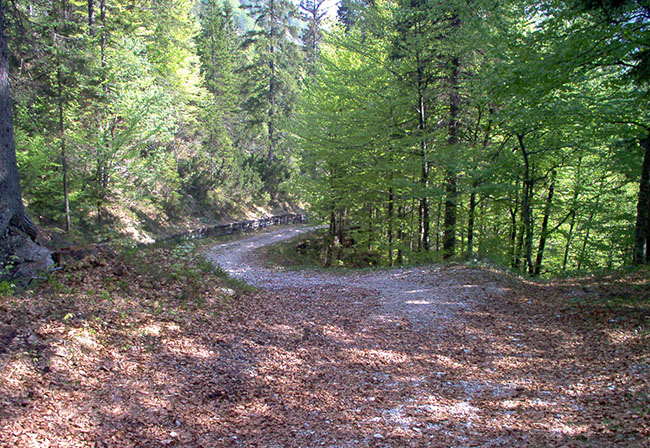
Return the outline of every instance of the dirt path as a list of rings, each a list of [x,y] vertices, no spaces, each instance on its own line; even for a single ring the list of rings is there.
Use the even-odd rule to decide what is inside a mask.
[[[302,228],[283,228],[211,248],[211,260],[260,289],[233,297],[224,294],[224,279],[195,257],[191,244],[154,248],[121,257],[109,257],[98,266],[57,271],[43,287],[17,296],[0,296],[0,448],[47,447],[119,448],[146,447],[220,448],[529,447],[648,447],[650,437],[650,337],[643,313],[599,307],[594,291],[603,281],[532,283],[495,270],[458,265],[335,274],[319,271],[284,271],[265,268],[256,257],[255,248],[296,235]],[[622,286],[596,293],[602,298],[644,285],[627,280]]]
[[[319,271],[285,271],[265,268],[256,257],[254,249],[290,238],[307,229],[288,228],[215,247],[209,257],[230,274],[262,289],[257,296],[254,329],[247,332],[259,360],[250,369],[251,381],[260,387],[236,414],[231,443],[240,446],[363,447],[442,446],[612,446],[611,434],[598,419],[612,410],[611,392],[618,390],[615,379],[620,373],[589,358],[603,356],[604,345],[589,344],[583,335],[565,326],[528,293],[544,294],[489,271],[462,267],[414,268],[336,275]],[[639,433],[617,446],[643,446],[643,436]]]
[[[320,271],[302,270],[304,271],[270,269],[264,266],[256,256],[256,249],[293,238],[302,233],[313,230],[312,226],[287,228],[216,246],[210,253],[209,258],[232,276],[241,279],[254,286],[267,290],[279,290],[290,288],[306,291],[316,288],[357,289],[377,296],[379,305],[372,315],[374,319],[392,319],[401,317],[406,318],[415,326],[428,329],[443,328],[447,321],[454,318],[460,309],[468,310],[478,294],[483,294],[487,291],[498,293],[503,289],[493,284],[482,285],[480,289],[452,275],[447,270],[424,268],[396,269],[371,272],[360,272],[343,275]]]

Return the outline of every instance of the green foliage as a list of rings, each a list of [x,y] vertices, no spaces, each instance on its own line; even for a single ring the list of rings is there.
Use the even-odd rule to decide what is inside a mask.
[[[639,176],[648,114],[639,101],[648,96],[635,68],[642,70],[647,9],[632,1],[610,15],[611,23],[598,22],[595,11],[563,10],[558,2],[543,3],[474,1],[467,5],[400,2],[343,3],[340,12],[343,26],[330,32],[317,69],[302,93],[293,135],[299,151],[301,176],[293,180],[293,188],[305,195],[320,222],[329,224],[329,263],[336,264],[337,248],[352,240],[357,253],[377,252],[381,265],[436,260],[449,239],[457,246],[456,257],[491,260],[534,275],[620,266],[629,262],[634,239],[634,225]],[[607,42],[619,39],[621,46],[605,48]],[[430,254],[427,250],[426,233],[430,232]],[[629,44],[635,38],[639,48]]]

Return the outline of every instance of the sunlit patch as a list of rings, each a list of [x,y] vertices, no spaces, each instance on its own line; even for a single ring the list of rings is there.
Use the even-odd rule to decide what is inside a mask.
[[[151,323],[141,328],[140,331],[143,335],[148,336],[159,336],[161,331],[161,327],[157,324],[155,323]]]
[[[81,350],[88,352],[93,352],[97,350],[100,345],[97,340],[95,335],[91,333],[91,331],[86,328],[82,329],[73,329],[68,332],[68,336],[70,337],[71,341],[77,344]]]
[[[177,324],[172,322],[169,322],[165,324],[165,325],[168,331],[179,331],[180,329],[180,328]]]
[[[415,290],[403,291],[404,294],[412,294],[429,292],[432,290],[430,289],[413,289]]]
[[[436,361],[443,366],[450,368],[457,368],[459,369],[466,368],[466,364],[459,362],[452,358],[444,355],[437,355],[436,357]]]
[[[167,345],[168,350],[174,354],[194,357],[203,358],[211,358],[215,356],[215,353],[211,350],[199,344],[193,339],[185,337],[177,336]]]
[[[605,332],[612,344],[628,344],[632,342],[639,337],[638,335],[628,331],[620,330],[610,330]]]
[[[339,342],[346,343],[353,343],[355,339],[346,331],[339,327],[330,325],[324,325],[323,328],[323,334]]]
[[[366,359],[369,361],[379,361],[389,363],[401,363],[410,361],[409,357],[394,351],[389,350],[367,349],[369,350],[349,349],[345,351],[354,358],[361,360]]]
[[[418,305],[429,305],[433,303],[431,301],[419,300],[411,300],[403,302],[407,304]]]
[[[269,325],[268,328],[272,331],[281,334],[285,335],[296,334],[297,332],[295,328],[289,325],[283,324],[275,324],[273,325]]]
[[[429,404],[420,407],[435,418],[443,418],[447,416],[464,417],[476,417],[480,411],[480,409],[469,404],[468,402],[463,401],[461,402],[456,402],[452,404],[444,405]]]
[[[587,425],[572,425],[570,426],[562,424],[556,424],[551,430],[552,433],[560,435],[569,436],[577,436],[581,434],[586,434],[590,432],[591,428]]]
[[[22,381],[26,375],[28,375],[31,370],[31,367],[27,359],[19,359],[4,366],[4,368],[2,372],[3,376],[3,382],[7,385],[14,387],[19,387]]]

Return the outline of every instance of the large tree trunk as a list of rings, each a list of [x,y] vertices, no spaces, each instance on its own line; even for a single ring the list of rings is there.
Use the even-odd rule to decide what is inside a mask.
[[[647,262],[646,253],[646,245],[649,234],[648,224],[650,216],[650,133],[642,142],[645,150],[640,182],[637,206],[637,214],[635,230],[635,240],[633,258],[633,264],[643,264]]]
[[[53,263],[49,251],[34,242],[37,235],[37,230],[25,210],[22,202],[18,176],[13,127],[10,93],[8,51],[6,38],[4,32],[4,2],[0,1],[0,174],[0,262],[1,266],[0,277],[18,276],[22,277],[33,276],[36,272],[46,270]]]

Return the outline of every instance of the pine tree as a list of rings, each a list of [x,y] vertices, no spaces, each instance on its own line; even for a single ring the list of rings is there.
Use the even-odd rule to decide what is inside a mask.
[[[291,113],[295,99],[298,80],[300,76],[298,50],[295,40],[297,35],[297,10],[289,0],[256,0],[244,6],[254,19],[255,28],[247,33],[244,48],[251,47],[253,52],[251,56],[250,64],[246,67],[247,77],[245,109],[251,114],[250,125],[264,125],[266,131],[265,142],[267,159],[270,163],[283,149],[283,138],[280,129],[280,121]]]

